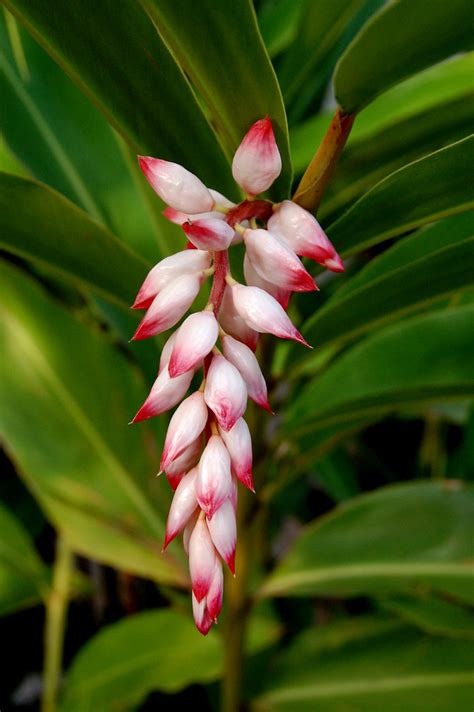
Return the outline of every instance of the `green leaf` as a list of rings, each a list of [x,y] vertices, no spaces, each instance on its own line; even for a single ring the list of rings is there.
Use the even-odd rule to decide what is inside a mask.
[[[77,712],[96,710],[103,712],[116,712],[133,708],[153,690],[161,690],[167,693],[173,693],[193,683],[206,683],[217,679],[221,675],[223,661],[222,638],[213,630],[204,638],[196,631],[191,614],[185,615],[166,609],[138,613],[103,629],[82,648],[74,660],[68,673],[60,710],[67,712],[73,709]],[[247,653],[256,652],[275,640],[275,626],[261,617],[253,616],[250,623]]]
[[[474,153],[474,137],[468,137],[403,167],[380,182],[361,198],[328,229],[328,234],[340,252],[347,255],[396,236],[427,223],[473,208],[474,204],[469,179]]]
[[[281,175],[270,191],[276,200],[288,197],[292,175],[286,116],[279,86],[259,32],[252,3],[248,0],[202,0],[198,3],[180,3],[173,0],[140,0],[176,57],[199,91],[207,105],[212,123],[220,137],[229,157],[233,154],[247,131],[256,120],[268,115],[272,120],[283,165]]]
[[[278,66],[278,76],[291,121],[297,120],[311,104],[313,98],[319,92],[324,91],[339,55],[365,22],[381,4],[381,0],[312,0],[305,4],[304,12],[301,13],[297,36],[291,46],[283,56]]]
[[[150,265],[135,254],[108,231],[60,194],[37,182],[0,172],[0,246],[84,287],[95,290],[103,296],[122,306],[129,306]]]
[[[458,604],[454,601],[446,600],[430,593],[418,596],[402,596],[383,598],[380,602],[381,607],[395,614],[408,623],[415,625],[431,634],[444,635],[449,637],[474,638],[474,610]]]
[[[287,48],[293,41],[297,34],[300,17],[305,8],[306,3],[305,0],[296,0],[290,3],[286,0],[268,0],[258,12],[258,23],[263,40],[270,57],[273,57]]]
[[[342,183],[347,156],[354,152],[354,160],[350,163],[352,170],[355,166],[355,158],[359,147],[367,153],[370,146],[373,146],[373,152],[386,150],[381,137],[391,137],[393,146],[396,141],[395,130],[399,131],[399,143],[416,134],[421,142],[427,126],[418,119],[422,116],[434,126],[438,126],[437,115],[443,106],[458,106],[458,99],[464,99],[465,107],[457,107],[461,117],[467,112],[472,112],[473,99],[472,78],[474,55],[471,53],[430,68],[406,80],[375,99],[373,103],[363,109],[355,122],[342,155],[339,159],[335,176],[328,190],[331,194],[336,192],[333,187],[334,182]],[[293,164],[296,174],[303,173],[314,154],[315,147],[321,143],[332,118],[331,111],[315,116],[293,128],[290,133]],[[459,123],[456,116],[451,116],[452,125]]]
[[[347,422],[356,418],[385,413],[410,404],[419,404],[437,400],[468,398],[474,394],[474,363],[471,356],[474,348],[474,306],[468,305],[458,308],[444,309],[431,314],[418,316],[386,328],[367,338],[342,355],[318,378],[313,379],[291,403],[286,416],[286,431],[290,432],[329,427],[334,424]]]
[[[428,709],[432,712],[449,712],[454,709],[462,710],[470,708],[474,686],[472,645],[468,648],[463,641],[429,637],[407,627],[398,626],[384,631],[383,626],[376,618],[366,638],[354,634],[354,621],[336,623],[303,632],[280,656],[277,662],[264,679],[264,691],[256,700],[252,709],[259,712],[339,712],[347,711],[356,712],[421,712]],[[329,641],[332,631],[334,644],[317,647],[320,639]],[[344,635],[345,626],[349,634]]]
[[[169,236],[174,226],[161,216],[151,216],[140,196],[140,188],[147,189],[148,185],[142,174],[139,185],[131,174],[128,156],[122,149],[122,142],[104,118],[49,56],[22,28],[18,28],[13,16],[6,14],[17,28],[28,67],[28,77],[22,76],[17,69],[0,17],[0,90],[4,104],[2,123],[3,136],[10,149],[35,178],[58,190],[146,257],[156,260],[159,245],[164,253],[169,251]],[[139,165],[133,156],[133,171]],[[160,202],[153,193],[157,208]],[[44,90],[47,76],[48,91]],[[157,238],[151,237],[154,230]],[[5,169],[14,173],[18,171]]]
[[[161,690],[171,693],[196,682],[206,682],[217,678],[220,667],[219,639],[215,634],[204,638],[196,631],[191,615],[186,617],[170,610],[159,610],[136,614],[105,628],[83,647],[73,662],[68,674],[60,709],[81,711],[96,710],[116,712],[134,707],[152,690]]]
[[[20,522],[4,505],[0,503],[0,615],[4,615],[37,603],[45,599],[49,589],[49,573],[37,554],[27,531]]]
[[[314,314],[305,325],[303,331],[305,337],[309,342],[320,346],[333,343],[342,344],[376,328],[440,299],[474,285],[474,224],[471,213],[471,237],[458,239],[456,232],[451,231],[449,218],[442,238],[444,243],[436,251],[431,243],[431,231],[421,230],[413,236],[402,241],[404,263],[375,277],[377,259],[368,265],[369,277],[363,275],[364,270],[356,276],[357,285],[352,288],[350,279],[342,296],[338,294]],[[387,250],[380,259],[383,263],[386,255],[390,255],[391,250]],[[394,251],[400,252],[395,244]]]
[[[0,429],[8,451],[28,486],[56,527],[62,531],[75,551],[125,570],[161,581],[182,583],[187,578],[170,554],[160,555],[164,526],[165,503],[159,508],[156,501],[165,493],[164,484],[155,478],[159,450],[148,427],[128,427],[130,416],[145,397],[144,385],[128,361],[99,334],[93,333],[56,304],[32,281],[17,270],[3,263],[0,268],[3,291],[0,325],[3,358],[0,367]],[[151,462],[147,457],[154,449],[156,454]]]
[[[61,0],[51,0],[45,13],[43,0],[4,0],[4,4],[23,24],[106,117],[111,124],[137,153],[154,155],[183,164],[208,184],[224,192],[233,190],[229,167],[216,137],[197,102],[188,82],[142,8],[132,0],[121,0],[119,13],[114,0],[103,0],[99,3],[89,0],[77,0],[73,3],[65,3]]]
[[[334,511],[304,528],[295,543],[263,586],[259,595],[270,596],[299,596],[310,595],[349,596],[415,590],[420,586],[442,591],[460,590],[467,599],[472,599],[473,566],[471,562],[474,531],[474,489],[454,480],[445,483],[423,482],[384,487],[372,493],[362,495],[340,506]]]
[[[346,112],[353,113],[359,111],[381,93],[410,75],[451,56],[474,47],[472,29],[472,9],[469,0],[454,0],[449,4],[442,0],[432,0],[428,9],[425,0],[398,0],[387,5],[365,25],[339,60],[334,77],[334,85],[337,101]]]

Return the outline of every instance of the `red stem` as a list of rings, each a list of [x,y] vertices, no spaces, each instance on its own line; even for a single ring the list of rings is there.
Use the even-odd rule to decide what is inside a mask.
[[[228,250],[224,250],[222,251],[214,252],[214,276],[209,300],[212,305],[214,313],[217,319],[221,305],[226,285],[226,278],[229,268]]]

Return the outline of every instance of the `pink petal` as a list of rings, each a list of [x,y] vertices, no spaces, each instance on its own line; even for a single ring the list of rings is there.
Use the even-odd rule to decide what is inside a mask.
[[[142,286],[139,291],[132,308],[137,309],[148,308],[157,294],[167,285],[173,280],[182,275],[202,271],[210,267],[211,261],[211,256],[209,252],[200,250],[184,250],[161,260],[148,274]]]
[[[225,290],[219,314],[219,321],[222,327],[225,331],[246,344],[250,348],[255,352],[259,336],[257,332],[249,327],[242,317],[237,312],[233,300],[233,296],[232,289],[227,286]]]
[[[225,358],[235,366],[239,371],[246,384],[249,397],[255,402],[269,412],[272,412],[268,402],[267,386],[256,357],[252,350],[246,345],[231,336],[227,335],[222,338],[223,349]]]
[[[199,436],[175,459],[165,468],[166,476],[173,490],[175,491],[179,483],[185,474],[199,461],[201,450],[201,436]]]
[[[235,573],[235,561],[236,539],[237,534],[236,525],[236,518],[234,508],[230,499],[226,499],[213,516],[207,523],[213,544],[234,575]]]
[[[193,615],[196,627],[202,635],[206,636],[212,626],[213,621],[208,611],[206,598],[204,598],[199,602],[193,592],[192,595],[192,603]]]
[[[168,545],[179,533],[186,525],[188,521],[198,506],[196,495],[195,485],[198,469],[194,468],[182,478],[173,497],[168,516],[164,543],[163,548],[165,550]]]
[[[217,618],[220,613],[222,608],[223,590],[224,583],[222,565],[217,556],[216,560],[213,578],[206,599],[207,608],[209,615],[213,621],[217,621]]]
[[[215,355],[212,360],[206,378],[204,397],[208,406],[214,413],[220,426],[225,430],[229,430],[244,413],[247,405],[247,389],[241,375],[235,366],[221,355]]]
[[[198,504],[208,517],[213,517],[214,513],[226,498],[230,496],[232,487],[231,472],[231,463],[229,454],[221,438],[212,434],[201,456],[195,487]]]
[[[186,319],[178,330],[168,367],[169,373],[173,378],[195,367],[213,348],[218,336],[219,327],[214,315],[211,311],[203,311],[192,314]]]
[[[183,223],[182,228],[188,238],[198,249],[205,250],[219,251],[228,249],[234,237],[234,230],[224,220],[211,218],[212,219],[198,219]]]
[[[245,253],[243,267],[245,279],[248,286],[256,286],[266,291],[278,301],[286,311],[291,293],[291,292],[283,289],[261,277],[254,267],[247,253]]]
[[[183,401],[172,416],[168,428],[161,461],[160,469],[166,471],[171,463],[183,453],[200,435],[206,426],[208,415],[208,410],[202,393],[198,391],[194,393]]]
[[[263,290],[257,287],[251,287],[238,284],[232,285],[233,299],[236,310],[251,328],[263,333],[270,333],[280,338],[296,340],[309,348],[311,348],[296,328],[292,323],[282,307],[273,297]]]
[[[267,225],[268,229],[276,234],[283,240],[299,255],[309,257],[332,271],[339,272],[345,270],[342,261],[318,222],[311,213],[291,201],[287,200],[281,203],[275,208],[274,212]]]
[[[214,201],[208,190],[196,176],[178,164],[160,159],[149,157],[139,156],[138,161],[143,172],[152,187],[164,202],[176,210],[188,213],[198,213],[212,210]]]
[[[252,473],[252,446],[250,432],[246,422],[241,417],[230,430],[226,431],[219,429],[220,434],[229,453],[231,460],[231,467],[232,471],[241,483],[253,492],[255,492],[253,484]]]
[[[296,255],[284,242],[267,230],[259,229],[247,229],[243,235],[247,253],[253,266],[260,276],[267,281],[275,284],[282,289],[288,291],[312,291],[317,289],[315,282]]]
[[[131,422],[136,423],[162,413],[173,407],[182,400],[190,385],[194,374],[192,370],[181,375],[180,377],[172,379],[169,375],[167,369],[163,369],[159,374],[153,385],[149,395],[140,409]]]
[[[276,143],[271,121],[268,117],[254,123],[242,141],[233,158],[232,169],[233,176],[237,183],[250,195],[256,195],[268,189],[281,172],[281,157]]]
[[[204,276],[200,274],[186,274],[179,277],[162,289],[156,297],[137,328],[132,340],[139,340],[162,333],[176,324],[190,307],[199,292]]]
[[[198,519],[189,540],[189,564],[192,588],[198,602],[199,602],[207,595],[213,579],[216,556],[215,550],[209,532],[206,520],[203,514]]]

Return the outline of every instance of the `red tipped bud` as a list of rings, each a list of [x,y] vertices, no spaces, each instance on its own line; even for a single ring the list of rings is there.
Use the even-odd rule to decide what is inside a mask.
[[[247,403],[247,389],[245,383],[236,367],[221,355],[213,356],[207,375],[204,396],[206,403],[215,415],[220,426],[225,430],[229,430],[244,413]]]
[[[267,190],[280,174],[282,165],[279,151],[276,143],[271,121],[268,117],[254,123],[243,139],[234,156],[232,166],[233,177],[240,186],[250,195],[256,195]]]
[[[214,545],[220,555],[227,564],[231,572],[235,574],[235,561],[236,539],[237,534],[236,525],[236,518],[235,511],[230,498],[224,501],[223,503],[208,522],[208,528]]]
[[[232,487],[231,472],[231,463],[229,454],[221,438],[214,434],[209,440],[201,456],[196,483],[196,494],[199,505],[209,518],[212,518],[225,499],[230,496]]]
[[[140,167],[151,186],[166,204],[179,211],[193,214],[213,210],[214,200],[206,187],[196,176],[180,165],[175,163],[150,157],[139,156],[138,159]]]
[[[169,373],[173,378],[195,367],[213,348],[218,336],[219,327],[216,319],[214,315],[211,311],[202,311],[190,315],[182,324],[177,333],[170,359],[168,367]]]
[[[206,426],[208,414],[208,410],[202,392],[196,392],[184,400],[177,409],[171,419],[168,428],[163,451],[160,469],[166,471],[169,465],[185,451],[200,435]]]
[[[252,446],[250,433],[247,424],[243,418],[240,418],[230,430],[226,431],[219,429],[220,434],[229,453],[231,460],[231,467],[232,471],[240,482],[246,487],[254,492],[252,473]]]
[[[222,219],[209,218],[190,221],[182,224],[182,227],[187,237],[198,249],[203,250],[219,251],[228,249],[234,237],[234,230]]]

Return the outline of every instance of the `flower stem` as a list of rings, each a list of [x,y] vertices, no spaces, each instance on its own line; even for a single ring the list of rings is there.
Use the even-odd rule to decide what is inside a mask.
[[[355,114],[346,114],[338,107],[322,142],[302,178],[292,200],[309,211],[316,212],[328,184],[334,171],[338,159],[344,147],[355,119]]]
[[[214,252],[214,276],[209,299],[209,304],[211,304],[216,318],[217,318],[223,298],[226,285],[226,278],[229,271],[229,264],[228,251],[226,250]]]
[[[46,616],[44,636],[44,657],[43,686],[41,704],[41,712],[54,712],[57,708],[57,696],[61,672],[67,607],[69,598],[70,580],[73,563],[73,554],[64,538],[58,534],[56,549],[56,556],[54,564],[52,587],[46,603]]]

